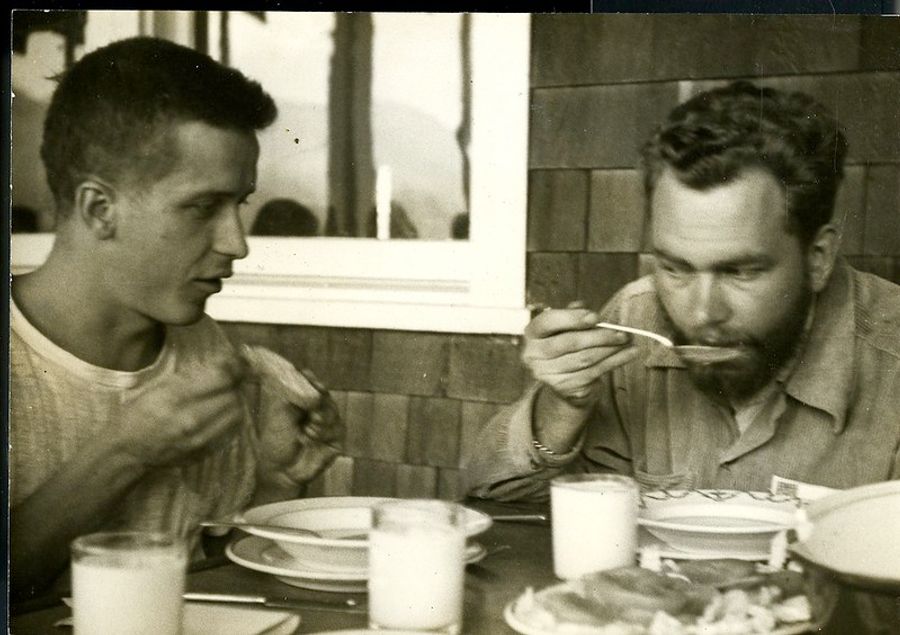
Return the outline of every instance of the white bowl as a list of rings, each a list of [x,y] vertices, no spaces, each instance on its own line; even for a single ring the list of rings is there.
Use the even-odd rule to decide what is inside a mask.
[[[253,508],[243,513],[243,520],[252,523],[260,523],[309,529],[319,533],[322,537],[293,535],[272,530],[248,529],[249,533],[273,540],[282,549],[305,567],[328,571],[360,572],[368,569],[368,537],[347,539],[342,536],[366,535],[371,527],[371,508],[377,503],[392,499],[383,497],[317,497],[279,502]],[[486,531],[493,524],[490,516],[474,509],[466,508],[466,537],[471,537]]]
[[[797,499],[765,492],[748,492],[733,490],[680,490],[643,492],[638,524],[674,549],[692,553],[723,552],[750,557],[765,557],[769,552],[771,541],[778,532],[791,528],[796,524]]]
[[[900,505],[900,480],[861,486],[838,492],[812,502],[805,510],[812,528],[806,528],[809,534],[805,541],[789,546],[794,555],[809,564],[826,571],[833,577],[851,586],[896,594],[900,592]]]

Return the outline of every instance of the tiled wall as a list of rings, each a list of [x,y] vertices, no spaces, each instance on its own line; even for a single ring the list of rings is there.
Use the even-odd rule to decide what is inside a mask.
[[[837,215],[845,219],[843,249],[856,265],[900,282],[900,20],[851,16],[609,15],[540,15],[533,18],[527,293],[530,301],[559,306],[579,297],[597,308],[620,286],[650,268],[650,257],[642,253],[643,207],[639,176],[635,170],[638,145],[675,104],[698,91],[734,78],[761,78],[761,83],[808,91],[831,107],[846,127],[851,148],[846,182],[840,194]],[[342,495],[459,496],[459,467],[481,425],[499,406],[514,399],[529,381],[518,360],[517,338],[289,326],[227,325],[235,336],[276,349],[300,367],[310,367],[332,389],[348,427],[347,451],[311,488],[310,494]]]

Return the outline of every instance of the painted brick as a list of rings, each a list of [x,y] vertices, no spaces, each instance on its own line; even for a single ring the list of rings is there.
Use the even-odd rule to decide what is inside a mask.
[[[277,352],[279,348],[277,336],[277,326],[269,324],[245,323],[223,322],[219,322],[230,341],[236,345],[243,343],[264,346]]]
[[[414,465],[398,465],[396,472],[396,484],[395,495],[401,498],[435,498],[437,494],[437,474],[438,470],[433,467]]]
[[[525,377],[524,370],[519,360],[518,339],[514,337],[494,336],[476,336],[454,335],[451,340],[450,365],[450,379],[448,389],[448,396],[469,401],[484,401],[505,403],[516,398],[522,390]]]
[[[344,453],[353,457],[369,457],[371,452],[369,440],[373,418],[374,408],[374,396],[370,393],[364,393],[348,392],[346,400],[346,415],[344,419],[346,428],[345,446]]]
[[[502,404],[497,404],[478,402],[463,402],[461,412],[460,446],[459,457],[459,467],[464,467],[479,445],[480,434],[492,417],[502,408]]]
[[[347,409],[348,393],[345,391],[333,390],[329,392],[330,396],[335,403],[338,413],[342,421],[346,423],[347,417]]]
[[[371,332],[357,329],[310,327],[282,327],[279,331],[279,342],[285,356],[301,368],[306,367],[312,369],[318,378],[329,388],[360,391],[369,389],[369,372],[371,357]]]
[[[895,17],[873,16],[861,16],[860,68],[866,70],[893,70],[900,69],[900,21]]]
[[[276,350],[300,369],[309,368],[329,387],[332,387],[330,374],[328,370],[330,362],[328,348],[328,328],[319,327],[284,325],[279,325],[277,330],[278,346]]]
[[[541,304],[550,307],[561,307],[576,299],[578,291],[577,285],[578,279],[578,254],[558,253],[534,253],[527,256],[527,267],[526,286],[527,302],[532,305]]]
[[[414,395],[432,396],[442,395],[445,381],[444,376],[447,366],[448,337],[441,335],[394,331],[375,331],[373,337],[373,350],[371,384],[373,390],[377,392],[390,392]]]
[[[648,76],[652,59],[648,55],[625,54],[629,51],[647,51],[646,46],[652,37],[653,21],[626,16],[596,16],[553,14],[533,15],[532,43],[532,84],[536,87],[612,82]]]
[[[405,395],[375,394],[374,397],[372,421],[367,431],[368,450],[367,457],[384,461],[399,463],[404,460],[405,453],[409,403],[409,397]]]
[[[324,486],[325,472],[319,474],[316,478],[309,482],[301,492],[300,497],[309,498],[325,496],[324,491]]]
[[[588,175],[587,171],[563,170],[534,170],[529,173],[528,210],[528,238],[527,242],[529,251],[579,251],[584,249],[588,194]]]
[[[890,255],[895,256],[900,255],[900,166],[893,165],[869,166],[866,182],[867,188],[865,230],[863,244],[863,254],[878,256]]]
[[[678,88],[676,83],[650,83],[615,86],[597,86],[570,88],[535,89],[532,93],[532,113],[530,129],[530,168],[632,168],[638,164],[638,148],[677,103]]]
[[[639,251],[643,242],[644,222],[644,198],[641,174],[635,170],[604,170],[592,172],[588,237],[588,251],[611,252],[628,252]]]
[[[463,485],[460,470],[445,468],[438,469],[437,493],[437,497],[443,500],[455,501],[459,501],[464,498]]]
[[[638,259],[637,254],[589,254],[581,254],[580,260],[579,291],[581,297],[590,308],[599,309],[624,285],[638,277]]]
[[[849,146],[848,162],[856,163],[900,162],[900,136],[897,132],[898,120],[898,104],[900,100],[900,73],[875,72],[840,75],[784,77],[761,80],[760,84],[785,89],[805,92],[815,97],[832,111],[844,127]]]
[[[456,399],[411,397],[407,430],[407,447],[406,462],[416,465],[454,467],[458,464],[461,403]]]
[[[330,387],[361,391],[370,389],[370,370],[372,355],[372,335],[371,331],[360,329],[335,328],[328,331],[328,353],[329,365],[322,371],[326,374],[321,378]]]
[[[364,459],[355,459],[353,467],[353,483],[352,490],[354,496],[396,496],[396,487],[397,464],[388,462]]]
[[[833,219],[841,234],[841,252],[847,254],[858,254],[862,252],[865,221],[865,168],[861,166],[846,166],[844,179],[837,194]]]
[[[693,15],[611,14],[607,15],[550,15],[534,17],[532,64],[533,85],[537,87],[649,81],[687,77],[691,78],[856,70],[859,60],[860,20],[855,16],[809,16]],[[872,54],[885,49],[884,44],[872,37]]]
[[[353,481],[354,459],[344,456],[338,456],[327,469],[312,482],[306,496],[348,496],[353,494]]]

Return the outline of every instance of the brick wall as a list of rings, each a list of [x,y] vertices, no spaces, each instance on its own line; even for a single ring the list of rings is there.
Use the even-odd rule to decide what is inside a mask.
[[[532,116],[530,133],[527,290],[529,301],[559,306],[579,297],[598,309],[619,287],[649,269],[652,260],[643,251],[643,201],[636,165],[638,146],[674,105],[699,91],[735,78],[759,79],[763,84],[808,91],[833,109],[846,127],[851,149],[846,181],[839,197],[837,216],[843,220],[843,251],[855,265],[900,282],[900,20],[855,16],[639,15],[535,15],[532,36]],[[458,497],[460,464],[481,425],[503,404],[515,399],[529,380],[518,362],[517,338],[233,323],[227,330],[246,341],[270,346],[299,366],[310,368],[333,390],[348,428],[347,451],[311,488],[311,494]]]

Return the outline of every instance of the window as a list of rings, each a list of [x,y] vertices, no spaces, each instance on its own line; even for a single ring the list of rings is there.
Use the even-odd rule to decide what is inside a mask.
[[[470,112],[470,140],[467,147],[469,228],[467,240],[379,240],[375,238],[249,236],[250,257],[235,263],[235,275],[208,304],[208,312],[219,320],[454,332],[519,333],[529,317],[524,307],[529,45],[529,16],[522,14],[473,14],[469,26],[471,79]],[[13,236],[12,259],[14,274],[40,264],[52,245],[52,234],[21,234]],[[252,43],[257,52],[270,41],[265,37],[266,23],[261,21],[257,28],[261,35]],[[230,43],[230,57],[240,68],[238,43]],[[282,64],[283,81],[290,81],[292,66]],[[260,163],[260,183],[264,180],[265,158]],[[192,14],[178,11],[175,15],[187,20]]]

